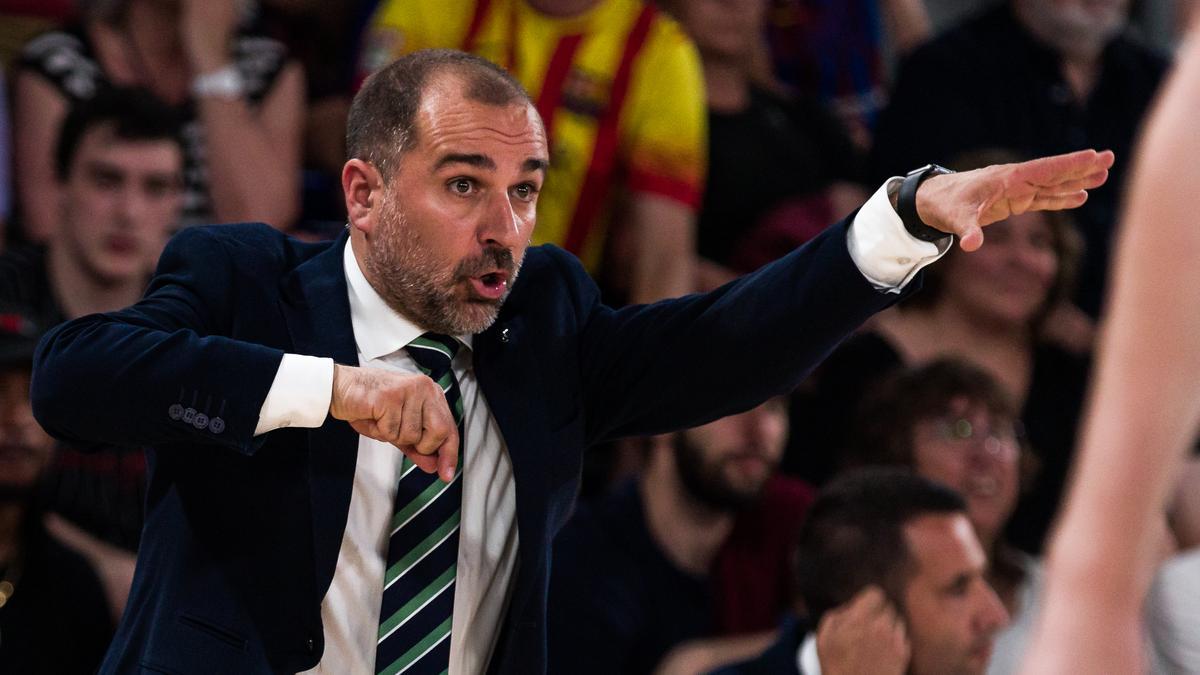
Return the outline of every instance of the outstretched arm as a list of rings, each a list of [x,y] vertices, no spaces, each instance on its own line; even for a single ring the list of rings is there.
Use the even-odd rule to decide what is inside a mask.
[[[579,358],[590,439],[659,432],[694,425],[753,407],[771,396],[791,390],[804,375],[865,320],[900,297],[896,293],[916,276],[918,258],[931,262],[944,247],[911,238],[879,192],[848,222],[827,230],[800,249],[750,275],[702,295],[613,311],[601,306],[594,290],[582,284],[573,295],[582,298],[581,312],[586,318]],[[1085,202],[1087,189],[1104,183],[1113,153],[1089,151],[929,178],[918,188],[917,213],[926,225],[959,236],[966,251],[977,249],[983,242],[982,228],[1017,212],[1072,208]],[[932,255],[895,251],[908,240],[932,249]],[[581,277],[567,274],[568,284]]]

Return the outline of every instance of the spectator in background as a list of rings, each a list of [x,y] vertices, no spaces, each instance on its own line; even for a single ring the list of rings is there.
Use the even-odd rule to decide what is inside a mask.
[[[710,166],[697,227],[697,239],[702,286],[711,289],[741,273],[784,255],[832,222],[848,214],[869,196],[860,183],[865,177],[865,159],[849,138],[841,123],[816,100],[806,96],[786,98],[753,82],[753,59],[761,44],[767,0],[679,0],[663,4],[680,21],[700,50],[707,94]]]
[[[151,267],[180,215],[185,154],[179,123],[172,110],[144,90],[110,90],[71,108],[63,122],[54,154],[56,182],[43,186],[39,199],[58,208],[53,237],[46,246],[19,246],[0,255],[0,300],[27,307],[45,327],[92,313],[111,311],[134,304],[143,294]],[[89,557],[101,574],[115,612],[119,614],[130,585],[141,528],[145,481],[145,461],[141,448],[105,447],[86,449],[62,447],[45,480],[47,507],[61,516],[49,519],[50,526],[64,541]]]
[[[1002,536],[1017,503],[1021,479],[1021,449],[1018,437],[1016,412],[1007,394],[993,377],[977,367],[946,358],[897,374],[880,387],[861,409],[845,462],[852,467],[893,465],[908,468],[919,475],[952,488],[965,499],[967,515],[988,559],[986,576],[1013,621],[997,636],[995,651],[986,671],[993,675],[1016,673],[1038,613],[1043,576],[1037,560],[1013,548]]]
[[[964,675],[985,673],[995,634],[1008,620],[1003,607],[985,578],[987,558],[973,531],[964,499],[948,488],[905,471],[879,468],[848,474],[819,493],[802,528],[798,550],[797,578],[802,602],[807,609],[807,623],[789,624],[779,641],[757,659],[720,671],[721,675],[868,673],[875,675]]]
[[[316,237],[327,236],[336,237],[345,224],[345,208],[342,202],[341,170],[346,158],[345,122],[355,84],[362,39],[368,20],[379,0],[342,0],[338,2],[319,0],[259,0],[254,26],[264,34],[280,40],[294,59],[302,66],[305,77],[305,105],[302,209],[294,236]]]
[[[59,217],[56,204],[43,198],[44,187],[54,182],[54,160],[50,150],[69,105],[88,100],[111,87],[144,87],[184,116],[186,148],[184,223],[261,220],[286,229],[298,211],[299,168],[303,114],[303,77],[299,67],[289,61],[282,45],[266,38],[238,33],[237,0],[91,0],[85,5],[83,25],[41,35],[28,42],[17,64],[14,105],[18,197],[24,231],[31,240],[44,243],[52,237]]]
[[[1093,318],[1099,313],[1108,265],[1111,236],[1136,131],[1168,64],[1165,58],[1125,36],[1130,0],[1009,0],[954,28],[915,51],[901,66],[889,107],[879,122],[874,164],[880,175],[898,175],[931,161],[943,164],[963,153],[991,147],[1007,147],[1029,156],[1067,152],[1085,147],[1112,148],[1117,158],[1106,186],[1091,193],[1075,216],[1086,244],[1076,297],[1078,306]],[[1089,323],[1064,312],[1065,333],[1087,336]]]
[[[703,672],[758,652],[768,644],[792,594],[790,557],[798,527],[812,497],[805,484],[775,475],[788,428],[784,401],[776,398],[754,409],[667,437],[654,438],[645,473],[590,508],[582,505],[556,540],[550,599],[549,673],[602,673]]]
[[[766,31],[769,53],[759,70],[789,91],[809,96],[831,106],[861,148],[869,148],[878,113],[887,100],[887,64],[895,57],[907,53],[928,39],[932,31],[923,0],[770,0]]]
[[[34,507],[37,481],[51,461],[55,443],[33,419],[29,397],[31,365],[41,328],[34,314],[9,303],[0,303],[0,673],[37,675],[73,675],[96,672],[114,628],[98,577],[86,560],[62,545],[44,527],[40,511]]]
[[[674,21],[638,0],[384,0],[374,15],[362,60],[364,73],[374,71],[401,55],[425,48],[455,48],[481,55],[506,68],[531,92],[550,139],[551,161],[544,192],[540,195],[534,243],[554,243],[577,255],[606,288],[608,303],[651,301],[694,291],[694,229],[705,171],[704,85],[696,49]]]
[[[7,231],[11,216],[13,187],[11,172],[11,132],[8,101],[8,89],[3,70],[0,68],[0,244],[6,237]]]
[[[1036,554],[1056,510],[1072,456],[1076,431],[1089,368],[1086,360],[1045,339],[1041,331],[1049,312],[1070,294],[1078,252],[1078,236],[1063,214],[1025,213],[996,224],[988,233],[986,246],[968,256],[954,249],[927,275],[924,290],[895,310],[878,316],[869,329],[845,342],[802,387],[793,404],[794,431],[784,468],[819,485],[828,478],[840,450],[845,448],[860,400],[887,374],[903,366],[919,367],[944,356],[954,356],[980,367],[999,382],[1018,409],[1031,449],[1041,468],[1012,521],[1009,534],[1020,548]],[[1009,152],[987,151],[966,158],[955,166],[965,169],[1013,158]]]

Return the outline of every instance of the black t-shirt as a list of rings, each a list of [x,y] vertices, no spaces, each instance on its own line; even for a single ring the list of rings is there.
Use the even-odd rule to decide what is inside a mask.
[[[646,527],[642,502],[636,482],[629,482],[593,506],[582,505],[555,541],[548,610],[548,672],[578,675],[620,673],[625,675],[650,674],[670,649],[685,641],[713,635],[714,596],[706,579],[694,577],[678,569],[662,554]]]
[[[102,587],[93,569],[82,557],[64,547],[47,534],[40,523],[40,516],[36,514],[27,519],[23,541],[24,557],[14,584],[14,594],[0,610],[0,673],[28,675],[78,675],[96,672],[113,634],[113,622]],[[14,576],[12,564],[0,566],[0,576]]]
[[[741,239],[757,225],[763,216],[789,199],[811,196],[837,181],[861,182],[863,178],[863,159],[839,121],[819,103],[808,99],[786,100],[764,90],[752,89],[749,108],[737,113],[709,112],[709,171],[697,228],[699,255],[727,265]]]
[[[95,537],[132,552],[138,548],[143,521],[146,481],[146,461],[143,449],[104,445],[85,447],[60,444],[53,462],[44,475],[39,493],[39,503],[43,508],[60,514]],[[21,307],[47,329],[67,320],[47,274],[46,250],[41,247],[28,246],[9,250],[0,255],[0,302]]]

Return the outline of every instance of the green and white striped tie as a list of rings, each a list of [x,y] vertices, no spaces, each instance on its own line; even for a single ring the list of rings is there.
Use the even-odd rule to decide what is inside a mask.
[[[391,523],[375,667],[377,674],[437,675],[448,671],[462,494],[463,443],[463,402],[451,364],[460,344],[452,337],[426,332],[405,347],[422,371],[440,385],[459,429],[460,438],[458,472],[449,484],[441,482],[435,474],[426,474],[405,458]]]

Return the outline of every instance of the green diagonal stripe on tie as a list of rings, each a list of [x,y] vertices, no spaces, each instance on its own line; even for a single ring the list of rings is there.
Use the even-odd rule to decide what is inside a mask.
[[[422,337],[417,337],[408,344],[436,350],[444,354],[447,359],[452,359],[454,355],[449,352],[444,344]]]
[[[460,398],[456,399],[454,403],[455,408],[454,413],[456,420],[460,420],[460,425],[464,415],[464,408],[462,399]]]
[[[388,569],[385,578],[385,588],[389,585],[399,576],[427,554],[459,525],[460,519],[460,512],[455,512],[446,522],[406,554],[403,558]]]
[[[452,624],[451,618],[447,618],[444,622],[432,631],[424,638],[408,651],[384,670],[379,671],[380,675],[395,675],[407,668],[419,658],[443,640],[448,638]]]
[[[381,624],[378,636],[380,640],[398,626],[417,612],[420,608],[446,588],[455,579],[456,565],[453,565],[416,596],[398,610],[394,614]]]
[[[448,487],[448,484],[438,480],[431,483],[407,505],[397,512],[392,520],[389,535],[394,533],[411,517],[423,507],[428,504],[439,494]]]
[[[452,371],[448,371],[445,375],[442,376],[440,380],[438,380],[437,384],[444,392],[448,390],[451,385],[454,381],[454,376]]]

